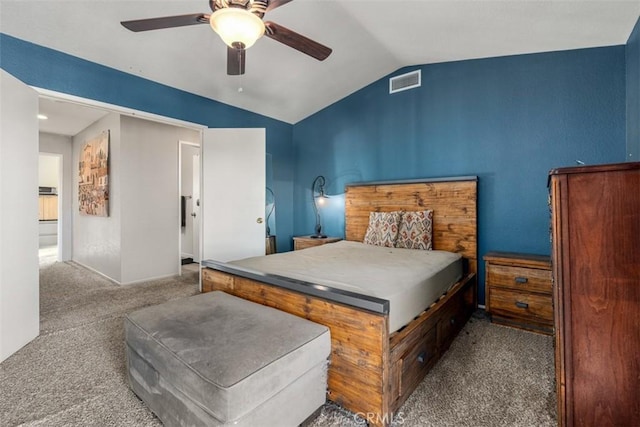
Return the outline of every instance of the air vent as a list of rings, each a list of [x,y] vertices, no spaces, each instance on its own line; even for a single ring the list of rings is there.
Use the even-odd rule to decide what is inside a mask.
[[[389,80],[389,93],[394,93],[410,89],[416,88],[421,86],[421,70],[418,70],[397,76],[391,77]]]

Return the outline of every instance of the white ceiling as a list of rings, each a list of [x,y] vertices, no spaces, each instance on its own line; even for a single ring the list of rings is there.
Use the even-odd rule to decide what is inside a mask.
[[[290,123],[295,123],[403,66],[509,55],[625,44],[640,14],[640,0],[628,1],[524,1],[340,0],[295,0],[268,13],[264,18],[280,24],[333,48],[333,54],[322,63],[265,37],[247,51],[246,75],[242,76],[226,76],[226,47],[208,25],[202,25],[137,33],[123,29],[119,21],[209,11],[207,0],[0,0],[0,31],[18,38],[58,50],[164,84]]]
[[[90,125],[103,117],[110,112],[100,109],[87,107],[73,103],[54,100],[46,98],[40,98],[39,103],[39,113],[47,117],[47,120],[39,119],[39,131],[49,133],[70,136],[75,136]]]

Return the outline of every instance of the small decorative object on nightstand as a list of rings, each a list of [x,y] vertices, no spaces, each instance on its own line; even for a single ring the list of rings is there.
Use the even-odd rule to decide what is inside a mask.
[[[315,246],[319,246],[324,244],[336,242],[342,240],[341,238],[337,237],[329,237],[319,238],[311,236],[299,236],[293,238],[294,242],[294,250],[298,250],[307,248]]]
[[[483,257],[485,264],[486,311],[490,314],[493,322],[519,328],[547,334],[553,334],[553,315],[552,292],[551,263],[548,256],[498,252],[490,252]]]

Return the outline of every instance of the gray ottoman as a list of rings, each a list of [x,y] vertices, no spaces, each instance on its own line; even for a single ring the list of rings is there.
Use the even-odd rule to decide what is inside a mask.
[[[211,292],[142,309],[127,315],[125,319],[125,337],[129,380],[132,389],[167,426],[207,426],[226,425],[249,426],[297,426],[324,404],[326,396],[327,362],[331,347],[329,331],[326,327],[292,315],[220,292]]]

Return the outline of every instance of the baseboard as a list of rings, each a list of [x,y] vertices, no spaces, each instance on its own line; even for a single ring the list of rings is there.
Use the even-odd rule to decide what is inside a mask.
[[[132,281],[126,282],[121,282],[112,278],[105,274],[99,271],[76,260],[72,260],[72,262],[103,277],[116,284],[121,286],[125,286],[134,285],[150,281],[163,279],[168,278],[176,277],[180,275],[179,273],[151,277]]]
[[[162,279],[178,277],[181,274],[167,274],[169,275],[156,276],[128,282],[125,282],[119,283],[121,286],[125,286],[134,285],[150,281],[158,280]]]
[[[105,278],[114,283],[119,285],[121,284],[120,282],[105,274],[81,262],[74,259],[70,260],[70,261],[82,267],[99,275]]]

